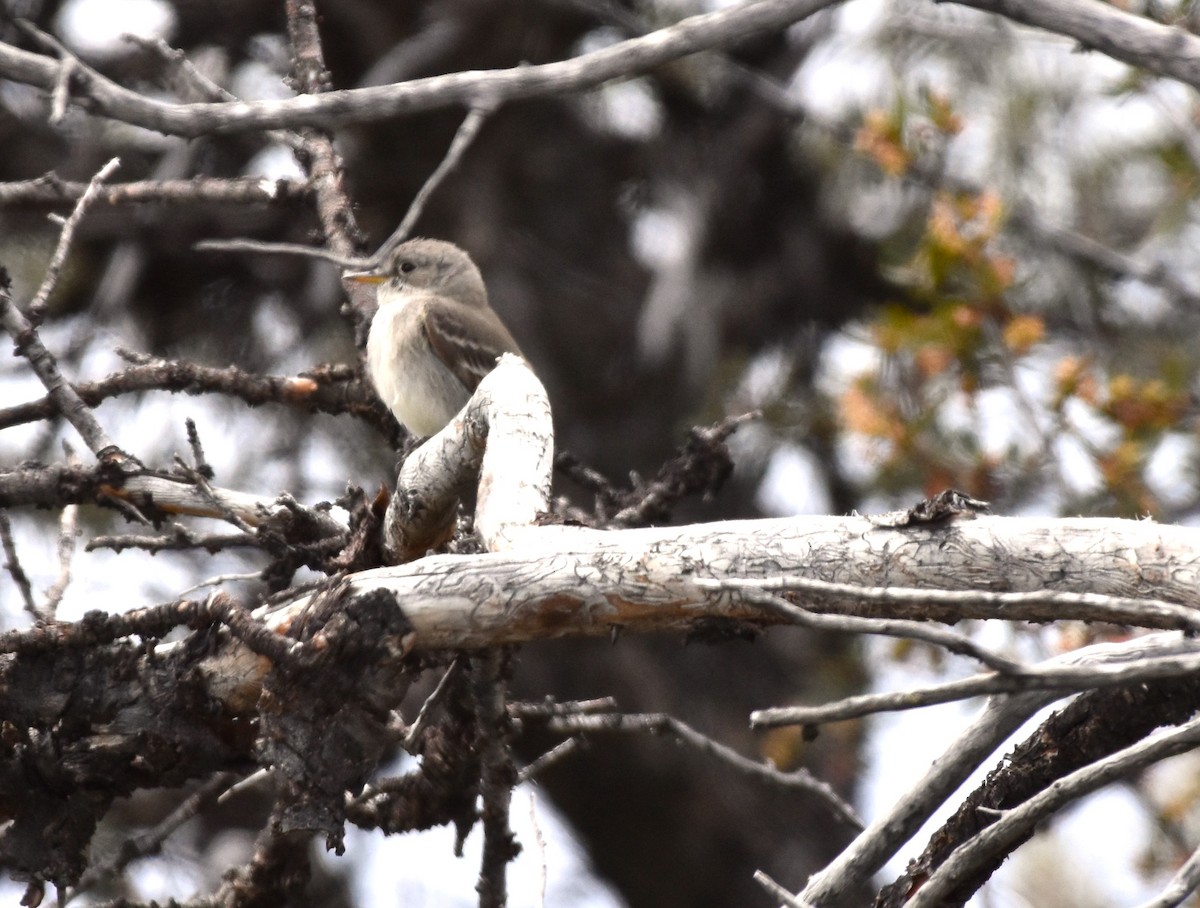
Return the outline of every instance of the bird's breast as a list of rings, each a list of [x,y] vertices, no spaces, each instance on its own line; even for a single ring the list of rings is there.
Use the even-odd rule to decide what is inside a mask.
[[[424,331],[424,304],[420,298],[409,298],[390,302],[380,307],[372,321],[367,340],[367,362],[369,374],[378,394],[400,422],[418,436],[431,435],[441,430],[466,402],[469,396],[467,390],[435,353]]]

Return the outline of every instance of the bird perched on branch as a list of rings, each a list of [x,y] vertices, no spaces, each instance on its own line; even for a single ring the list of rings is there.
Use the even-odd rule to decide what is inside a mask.
[[[497,358],[507,351],[521,356],[519,347],[488,302],[486,289],[479,269],[464,250],[446,241],[419,238],[403,242],[390,253],[378,270],[348,274],[346,280],[377,285],[378,308],[370,327],[367,344],[368,370],[376,390],[401,424],[418,437],[439,432],[463,407],[484,376],[495,367]]]

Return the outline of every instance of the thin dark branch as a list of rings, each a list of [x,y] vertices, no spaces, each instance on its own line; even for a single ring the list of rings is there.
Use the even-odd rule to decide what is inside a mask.
[[[329,134],[315,130],[301,135],[303,146],[298,156],[303,161],[316,193],[316,208],[326,240],[324,246],[337,255],[351,259],[364,244],[345,185],[343,163]],[[317,103],[331,96],[332,79],[326,68],[317,22],[318,18],[315,4],[309,0],[287,0],[285,4],[288,35],[292,51],[293,77],[296,89],[304,94],[304,103]],[[355,321],[356,339],[361,346],[365,344],[369,315],[366,305],[352,297],[348,311]]]
[[[17,353],[26,359],[47,390],[56,410],[67,419],[83,439],[89,448],[100,460],[131,461],[109,437],[90,410],[62,375],[54,357],[42,343],[33,325],[18,309],[7,288],[0,284],[0,323],[13,339]]]
[[[96,381],[73,385],[74,391],[85,404],[94,406],[112,397],[153,390],[193,394],[218,393],[237,398],[250,405],[270,403],[301,407],[313,412],[358,415],[387,432],[389,423],[372,390],[358,378],[355,370],[344,366],[323,366],[296,376],[261,376],[248,373],[234,366],[218,368],[188,362],[163,360],[137,354],[137,365]],[[48,418],[58,412],[52,397],[0,409],[0,429]]]
[[[1121,665],[1066,665],[1053,661],[1029,667],[1017,674],[982,674],[919,689],[857,696],[813,707],[779,707],[755,711],[751,716],[751,726],[807,725],[812,726],[861,717],[879,712],[905,710],[981,696],[1028,691],[1057,691],[1062,697],[1072,692],[1159,680],[1200,670],[1200,654],[1147,657]]]
[[[501,648],[493,648],[474,660],[474,684],[477,709],[478,735],[482,751],[480,757],[480,794],[482,803],[483,851],[479,879],[476,886],[480,908],[502,908],[507,902],[506,867],[520,851],[509,822],[512,790],[517,781],[517,774],[509,747],[509,721],[505,708],[509,654]]]
[[[408,752],[415,752],[414,748],[419,740],[422,732],[430,719],[433,707],[440,701],[448,687],[462,669],[463,657],[456,657],[439,681],[434,690],[425,700],[412,724],[404,731],[402,745]]]
[[[511,717],[520,720],[525,719],[534,720],[554,717],[616,712],[618,702],[612,697],[603,697],[590,700],[558,702],[551,699],[541,702],[529,703],[521,702],[509,703],[508,710]]]
[[[1143,740],[1158,727],[1182,724],[1192,718],[1200,685],[1192,678],[1174,678],[1146,685],[1087,692],[1044,720],[1030,735],[1014,747],[930,837],[922,853],[910,862],[903,875],[879,892],[874,908],[898,908],[907,904],[914,888],[944,863],[954,850],[978,836],[979,832],[1070,773],[1089,766]],[[978,889],[999,861],[981,869],[966,889]]]

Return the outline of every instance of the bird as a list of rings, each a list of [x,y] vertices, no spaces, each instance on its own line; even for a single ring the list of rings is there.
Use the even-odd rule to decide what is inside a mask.
[[[431,436],[446,426],[461,409],[504,352],[522,355],[519,346],[488,302],[487,291],[479,269],[465,251],[448,241],[416,237],[396,246],[377,269],[346,274],[348,281],[377,285],[378,308],[370,325],[367,342],[368,373],[378,394],[399,422],[417,437]]]

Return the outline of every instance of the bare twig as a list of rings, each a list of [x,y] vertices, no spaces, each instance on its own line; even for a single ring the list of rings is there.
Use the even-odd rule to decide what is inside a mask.
[[[749,776],[789,790],[798,790],[813,794],[823,801],[837,818],[852,828],[863,829],[863,823],[853,808],[830,787],[802,769],[791,772],[784,772],[770,765],[747,758],[731,748],[704,735],[677,718],[661,713],[643,714],[580,715],[556,717],[550,720],[547,727],[553,731],[566,734],[605,733],[668,733],[679,741],[715,758]]]
[[[542,702],[528,703],[518,702],[509,704],[508,711],[513,718],[519,720],[528,719],[532,720],[563,716],[614,712],[617,708],[617,701],[612,696],[587,700],[559,702],[548,699]]]
[[[18,309],[6,287],[0,285],[0,323],[13,339],[17,353],[25,357],[35,373],[42,382],[59,412],[71,423],[99,460],[131,463],[135,461],[121,451],[105,432],[90,410],[59,371],[55,358],[42,343],[34,327]]]
[[[51,106],[47,121],[54,126],[60,125],[65,118],[70,99],[71,81],[76,72],[83,69],[84,65],[54,36],[41,30],[31,21],[24,19],[15,19],[15,23],[18,28],[35,41],[55,53],[59,59],[59,66],[51,91]]]
[[[214,473],[206,458],[195,421],[189,417],[184,420],[188,442],[192,452],[193,466],[196,471],[207,479],[213,478]]]
[[[781,598],[742,588],[736,580],[732,582],[697,580],[698,585],[714,589],[741,589],[745,598],[787,618],[798,626],[851,633],[873,634],[917,640],[941,647],[951,652],[973,658],[1000,673],[1020,673],[1025,667],[1022,663],[1008,658],[978,644],[968,636],[931,624],[901,619],[884,619],[862,618],[855,616],[819,614],[788,602]]]
[[[400,224],[370,259],[370,267],[376,267],[384,261],[392,250],[406,239],[419,219],[429,198],[459,162],[478,134],[483,125],[494,110],[494,106],[478,103],[472,106],[457,130],[445,155],[418,191]]]
[[[962,783],[1003,742],[1053,697],[1043,693],[1028,693],[990,699],[979,716],[946,748],[942,757],[933,764],[923,778],[909,788],[886,814],[877,818],[823,870],[813,876],[799,897],[814,905],[841,905],[849,894],[864,885]]]
[[[187,821],[196,816],[208,806],[218,802],[223,794],[228,792],[236,777],[233,773],[218,773],[203,783],[184,799],[162,820],[150,829],[127,838],[108,860],[94,864],[83,875],[74,891],[84,892],[96,885],[113,878],[135,860],[159,853],[164,842]]]
[[[12,299],[8,287],[0,282],[0,323],[13,339],[18,354],[24,356],[49,393],[57,408],[79,433],[99,460],[131,461],[108,436],[90,411],[62,375],[53,356],[40,341],[34,324],[21,313]],[[55,285],[68,253],[75,229],[94,197],[89,189],[104,180],[120,163],[115,157],[100,169],[64,224],[59,240],[43,281],[30,306],[30,316],[36,322],[47,298]]]
[[[1159,894],[1136,908],[1175,908],[1183,903],[1200,885],[1200,849],[1196,849]]]
[[[835,4],[836,0],[761,0],[687,18],[668,27],[567,61],[412,80],[396,85],[363,88],[287,100],[209,104],[170,104],[147,98],[89,72],[85,94],[95,112],[169,134],[195,136],[211,133],[311,126],[331,129],[351,123],[376,121],[424,110],[561,94],[588,89],[608,81],[641,73],[700,50],[732,46],[754,34],[781,29]],[[51,89],[57,70],[56,62],[0,43],[0,76]]]
[[[20,592],[25,610],[36,618],[40,616],[33,594],[32,586],[20,563],[12,534],[12,526],[7,514],[4,510],[0,510],[0,544],[5,554],[6,561],[4,567],[9,573]]]
[[[353,207],[345,190],[342,161],[335,148],[330,135],[315,132],[303,135],[302,158],[307,159],[307,170],[316,193],[316,208],[326,240],[325,245],[336,254],[349,257],[355,253],[361,239]],[[305,103],[320,103],[323,97],[329,97],[332,79],[326,68],[317,22],[318,18],[315,4],[309,0],[288,0],[285,4],[288,35],[292,51],[292,64],[295,87],[304,94],[299,100]],[[364,314],[355,308],[355,315],[361,320]],[[279,124],[295,128],[295,124]]]
[[[224,804],[239,794],[259,787],[268,781],[274,774],[274,767],[261,767],[242,779],[234,783],[219,795],[217,799],[217,804]]]
[[[491,106],[478,103],[473,105],[460,125],[444,157],[419,190],[400,224],[375,253],[368,257],[350,257],[330,250],[290,243],[264,242],[246,238],[227,240],[204,240],[195,245],[196,249],[207,251],[226,251],[292,255],[322,259],[348,268],[365,269],[378,267],[391,251],[408,237],[433,193],[460,161],[493,110]]]
[[[148,39],[126,34],[126,39],[157,56],[163,63],[171,66],[180,78],[181,87],[191,96],[187,100],[200,99],[214,101],[239,102],[238,97],[211,79],[194,64],[182,50],[174,49],[162,38]],[[304,138],[287,128],[267,131],[267,138],[296,150],[304,150]],[[311,190],[311,186],[306,183],[306,188]]]
[[[958,797],[957,809],[935,830],[931,831],[923,850],[909,862],[903,873],[879,891],[874,908],[898,908],[907,904],[912,894],[958,848],[996,820],[1059,781],[1065,775],[1109,757],[1150,737],[1158,728],[1177,727],[1193,719],[1200,692],[1200,681],[1191,676],[1119,689],[1089,691],[1049,715],[1008,752],[970,793]],[[1008,855],[993,854],[992,860],[977,864],[974,874],[960,886],[950,903],[959,904],[989,877]],[[1137,788],[1137,777],[1125,780],[1126,787]]]
[[[74,59],[70,57],[64,57],[61,61],[61,69],[54,88],[51,94],[51,109],[48,121],[53,126],[60,125],[66,116],[70,93],[70,82],[76,67]]]
[[[992,674],[980,675],[919,689],[874,695],[863,695],[813,707],[783,707],[760,710],[750,714],[753,727],[770,727],[782,725],[816,725],[855,718],[879,712],[905,710],[986,695],[1036,690],[1055,691],[1058,698],[1074,691],[1130,684],[1164,678],[1200,670],[1200,652],[1179,655],[1149,656],[1122,664],[1064,665],[1057,659],[1025,668],[1018,673],[1008,675]]]
[[[817,905],[843,905],[852,893],[867,882],[961,784],[1002,742],[1040,709],[1061,696],[1052,692],[1035,691],[989,698],[979,716],[946,748],[922,779],[917,782],[885,814],[877,818],[823,870],[811,877],[800,896]],[[1108,665],[1117,667],[1150,654],[1161,655],[1193,650],[1196,644],[1175,633],[1159,633],[1117,645],[1101,644],[1051,659],[1051,665]]]
[[[27,308],[32,319],[40,320],[47,301],[57,283],[71,246],[76,228],[87,210],[96,199],[98,187],[107,180],[120,165],[120,158],[112,158],[93,177],[75,205],[72,212],[63,225],[56,248],[47,267],[43,280]]]
[[[538,852],[540,868],[539,904],[540,908],[545,908],[545,900],[547,884],[546,859],[546,842],[537,819],[536,802],[536,796],[533,790],[529,790],[529,818]]]
[[[360,269],[370,267],[371,258],[360,256],[339,254],[323,247],[309,246],[294,243],[262,241],[245,238],[222,240],[209,239],[196,242],[192,248],[201,251],[226,252],[243,252],[256,254],[283,255],[305,257],[328,262],[346,268]]]
[[[216,575],[198,582],[180,591],[179,596],[185,596],[205,588],[229,582],[237,582],[259,580],[262,575],[258,572],[247,572],[245,573],[232,573]]]
[[[1021,592],[995,592],[984,590],[951,590],[908,587],[870,587],[795,576],[785,576],[771,579],[722,580],[720,585],[730,589],[760,590],[780,593],[795,592],[882,604],[919,606],[931,604],[962,606],[958,617],[1018,621],[1040,621],[1051,620],[1045,607],[1053,607],[1053,620],[1097,621],[1158,629],[1200,631],[1200,615],[1195,608],[1160,600],[1098,594],[1037,590]]]
[[[210,553],[233,547],[261,547],[263,543],[256,535],[243,533],[223,534],[196,534],[180,524],[174,524],[169,535],[139,535],[129,534],[100,536],[90,539],[85,546],[85,551],[108,549],[119,552],[125,549],[137,549],[153,553],[164,551],[182,551],[192,549],[204,549]]]
[[[1076,39],[1082,49],[1099,51],[1116,59],[1196,86],[1200,84],[1200,40],[1179,28],[1162,25],[1142,16],[1123,12],[1114,7],[1085,0],[1056,0],[1052,4],[1039,0],[954,0],[959,4],[999,15],[1012,20]]]

